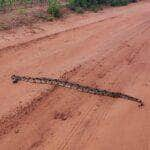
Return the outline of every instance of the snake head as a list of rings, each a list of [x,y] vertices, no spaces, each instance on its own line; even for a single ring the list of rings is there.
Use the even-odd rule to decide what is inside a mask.
[[[11,79],[13,83],[19,83],[17,82],[21,80],[21,78],[19,76],[13,75],[12,74]]]

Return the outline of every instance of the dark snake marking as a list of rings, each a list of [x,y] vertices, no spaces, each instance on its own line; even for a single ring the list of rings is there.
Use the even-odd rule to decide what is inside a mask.
[[[13,75],[12,74],[11,79],[13,83],[17,83],[19,81],[23,81],[32,83],[47,84],[59,86],[72,89],[77,90],[81,92],[93,94],[98,95],[106,96],[114,98],[120,98],[132,101],[139,103],[139,107],[144,105],[143,101],[139,99],[122,93],[109,91],[107,90],[100,89],[94,88],[87,86],[82,85],[75,83],[70,82],[61,80],[60,79],[56,79],[41,77],[37,78],[25,76],[21,76]]]

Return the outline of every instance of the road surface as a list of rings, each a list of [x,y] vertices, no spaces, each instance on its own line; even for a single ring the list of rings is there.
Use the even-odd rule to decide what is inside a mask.
[[[68,18],[51,23],[46,23],[36,24],[31,27],[23,27],[8,31],[1,31],[0,36],[0,127],[0,150],[101,150],[107,150],[111,149],[118,150],[150,150],[150,51],[150,1],[145,1],[123,7],[115,8],[110,8],[98,13],[86,13],[83,15],[72,15]],[[115,99],[108,97],[92,95],[68,89],[46,85],[33,84],[21,82],[17,84],[12,84],[9,77],[13,74],[33,76],[37,77],[41,76],[67,79],[68,81],[77,82],[81,84],[128,94],[134,96],[143,100],[146,105],[142,108],[138,108],[137,103],[120,99]]]

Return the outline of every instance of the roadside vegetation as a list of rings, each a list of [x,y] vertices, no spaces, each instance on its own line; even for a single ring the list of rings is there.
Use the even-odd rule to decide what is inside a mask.
[[[48,21],[52,21],[56,18],[59,18],[63,16],[67,12],[73,11],[77,13],[84,13],[84,11],[92,11],[96,12],[103,9],[103,6],[123,6],[128,5],[128,4],[133,2],[137,2],[137,0],[66,0],[65,2],[60,0],[0,0],[0,14],[5,14],[9,12],[16,11],[15,13],[20,16],[18,17],[17,15],[16,18],[12,18],[13,22],[14,22],[15,19],[15,24],[14,26],[18,26],[16,24],[24,24],[24,22],[29,23],[27,22],[31,23],[37,20],[37,18],[40,19]],[[5,19],[2,17],[0,20],[0,30],[8,29],[11,24],[11,20],[10,23],[6,23],[1,20]],[[43,8],[41,9],[36,10],[36,14],[34,10],[35,7],[39,7]],[[18,18],[22,18],[22,20],[18,20]],[[64,9],[67,11],[62,11]],[[32,9],[33,11],[35,13],[32,13]],[[11,16],[13,16],[14,17],[15,16],[11,14]],[[31,21],[28,20],[32,19],[31,20]],[[30,8],[30,12],[29,10]]]
[[[66,2],[66,7],[73,11],[77,12],[78,13],[84,13],[84,11],[89,10],[96,12],[99,10],[100,10],[104,7],[102,6],[123,6],[127,5],[132,2],[137,2],[137,0],[68,0],[67,4]],[[48,10],[49,14],[50,14],[54,17],[58,17],[62,16],[60,9],[62,8],[61,5],[61,3],[57,0],[49,0],[48,7],[49,5]]]
[[[104,5],[118,6],[122,6],[127,5],[127,4],[132,2],[136,2],[138,0],[67,0],[66,2],[66,6],[72,10],[81,13],[79,12],[83,12],[85,10],[93,10],[93,11],[97,10],[103,6]],[[25,7],[33,5],[41,4],[45,4],[48,5],[48,12],[54,16],[58,17],[60,16],[61,2],[62,1],[56,0],[0,0],[0,11],[1,11],[9,9],[13,9],[19,5],[24,5]]]
[[[68,5],[70,9],[74,11],[79,12],[79,13],[84,11],[85,10],[92,10],[96,12],[100,9],[102,9],[103,6],[123,6],[127,5],[132,2],[136,2],[138,0],[69,0],[69,1]]]
[[[62,16],[61,11],[62,6],[60,2],[57,0],[48,0],[48,7],[47,12],[53,17],[54,17],[58,18]]]

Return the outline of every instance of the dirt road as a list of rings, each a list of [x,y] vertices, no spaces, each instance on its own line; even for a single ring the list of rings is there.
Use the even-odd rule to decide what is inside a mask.
[[[150,75],[150,2],[146,1],[119,8],[110,8],[98,13],[87,13],[81,16],[73,15],[66,19],[51,23],[36,24],[31,27],[24,27],[5,32],[1,32],[0,47],[0,106],[0,150],[101,150],[106,150],[110,149],[119,150],[150,150]],[[13,74],[35,76],[41,76],[58,78],[62,77],[70,81],[74,81],[84,85],[115,91],[121,92],[143,99],[145,106],[141,109],[138,108],[136,103],[125,100],[87,94],[72,90],[46,85],[42,85],[26,83],[21,82],[15,85],[11,83],[10,77]]]

